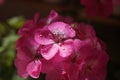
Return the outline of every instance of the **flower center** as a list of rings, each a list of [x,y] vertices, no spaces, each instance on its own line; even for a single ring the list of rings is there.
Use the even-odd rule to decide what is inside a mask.
[[[42,59],[42,57],[39,51],[35,54],[34,58],[35,60],[39,60],[41,57]]]
[[[78,53],[74,53],[76,54],[72,56],[71,62],[76,64],[80,64],[80,57],[79,59],[80,55],[79,57]]]
[[[54,39],[56,43],[58,43],[62,41],[63,39],[64,38],[65,38],[64,34],[59,32],[55,32],[53,33],[54,35]]]
[[[95,63],[93,62],[95,61],[88,61],[90,62],[86,63],[86,67],[85,65],[86,69],[86,71],[91,71],[93,68]]]

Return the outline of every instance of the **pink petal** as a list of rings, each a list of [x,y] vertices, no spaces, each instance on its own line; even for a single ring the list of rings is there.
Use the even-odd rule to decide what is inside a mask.
[[[95,39],[96,38],[96,34],[93,28],[93,26],[83,23],[80,23],[78,28],[79,30],[79,34],[78,32],[80,39],[90,39],[88,38],[92,39]]]
[[[58,45],[56,44],[50,44],[52,45],[48,45],[41,47],[41,55],[47,60],[49,60],[55,56],[58,51]]]
[[[17,58],[19,58],[21,60],[27,60],[27,61],[31,60],[32,56],[31,54],[27,54],[31,52],[26,51],[28,50],[24,51],[21,49],[17,49]]]
[[[28,73],[26,71],[26,67],[28,63],[29,62],[24,61],[26,60],[21,60],[17,58],[16,58],[14,63],[17,69],[18,75],[23,78],[27,78],[28,77]]]
[[[52,34],[47,30],[41,29],[43,30],[37,31],[35,34],[35,38],[34,36],[35,41],[42,45],[46,45],[54,43],[53,39],[52,38]]]
[[[47,21],[47,24],[50,24],[53,20],[57,18],[58,16],[57,12],[56,12],[53,10],[51,10],[49,15],[46,21]]]
[[[90,42],[90,40],[85,40],[75,39],[74,42],[74,48],[75,52],[79,53],[80,48],[81,48]]]
[[[41,72],[46,74],[47,73],[52,70],[54,69],[52,64],[53,64],[52,60],[45,60],[44,58],[39,60],[43,63],[42,64]],[[48,66],[49,66],[49,67],[48,68]]]
[[[29,20],[25,22],[23,26],[19,29],[18,34],[21,35],[28,33],[26,32],[29,31],[32,27],[33,29],[34,24],[35,25],[33,21],[34,20]]]
[[[55,22],[51,24],[48,26],[48,28],[52,33],[56,35],[57,34],[61,35],[61,38],[65,38],[74,37],[75,36],[75,32],[71,27],[71,26],[63,22]]]
[[[62,70],[61,65],[63,63],[60,63],[64,60],[63,59],[61,56],[57,55],[56,54],[54,58],[53,56],[53,58],[49,60],[45,60],[44,58],[39,60],[42,62],[42,67],[41,71],[42,73],[46,73],[46,74],[50,72],[52,70],[57,70],[59,72]],[[49,67],[48,68],[48,66],[49,66]]]
[[[39,78],[40,73],[41,69],[41,64],[40,60],[36,60],[31,62],[27,65],[27,71],[30,76],[34,78]]]
[[[69,39],[69,40],[64,41],[63,45],[62,43],[59,44],[60,48],[59,46],[60,53],[60,56],[65,57],[66,57],[72,54],[73,50],[73,40]]]
[[[37,24],[40,14],[38,13],[37,12],[34,16],[34,23],[36,23]]]
[[[22,49],[27,53],[26,51],[29,51],[34,52],[36,50],[38,50],[36,49],[40,46],[39,45],[34,39],[33,35],[30,35],[30,34],[26,36],[22,36],[21,39],[20,37],[16,43],[16,47],[17,49],[20,48]]]
[[[46,76],[46,80],[62,80],[62,77],[60,73],[58,72],[56,71],[58,70],[53,69],[55,70],[50,71]]]

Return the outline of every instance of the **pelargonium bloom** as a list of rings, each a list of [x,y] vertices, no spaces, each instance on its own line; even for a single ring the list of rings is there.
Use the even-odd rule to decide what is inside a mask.
[[[37,33],[36,31],[41,29],[42,31],[43,27],[45,27],[52,23],[53,22],[60,21],[64,20],[62,21],[68,23],[70,23],[72,18],[67,18],[69,17],[63,18],[65,17],[59,16],[53,9],[48,16],[48,17],[38,20],[39,16],[39,14],[36,14],[33,20],[29,20],[25,22],[23,26],[19,29],[18,33],[21,37],[18,40],[16,44],[17,53],[15,61],[15,65],[17,69],[17,71],[19,75],[20,76],[24,78],[27,78],[29,75],[34,78],[38,78],[39,77],[42,65],[41,59],[44,59],[41,57],[45,57],[40,55],[42,51],[46,52],[42,49],[41,51],[40,47],[42,46],[42,47],[44,46],[39,43],[39,42],[34,39],[35,34]],[[71,40],[69,40],[65,41],[66,44],[70,44],[71,42]],[[73,33],[71,37],[75,35],[75,31],[73,29]],[[68,45],[63,45],[65,46],[62,46],[62,50],[63,49]],[[55,49],[56,47],[57,46],[53,46],[53,49]],[[50,48],[48,47],[50,46],[46,47],[46,49]],[[67,24],[63,23],[63,25],[65,25]],[[71,45],[70,47],[68,46],[68,48],[71,48]],[[51,55],[52,54],[48,55],[51,56]],[[55,50],[51,50],[53,51]],[[69,27],[70,29],[70,26]],[[44,30],[43,31],[44,33]]]
[[[106,78],[107,71],[106,70],[107,67],[106,66],[109,59],[107,54],[106,54],[105,50],[99,47],[100,48],[96,47],[99,46],[99,44],[97,44],[95,48],[95,46],[90,45],[86,45],[80,49],[81,54],[82,52],[81,57],[83,57],[79,60],[81,61],[79,68],[80,66],[79,75],[79,79],[82,80],[105,80]]]
[[[80,2],[84,7],[85,5],[85,12],[87,16],[93,16],[91,17],[96,16],[101,16],[106,17],[111,15],[113,10],[113,2],[112,1],[114,0],[80,0]]]
[[[17,67],[18,71],[18,73],[21,77],[26,78],[30,75],[30,76],[34,78],[38,78],[40,74],[41,68],[41,64],[42,66],[40,59],[39,58],[40,56],[38,52],[37,53],[37,48],[38,46],[36,42],[31,38],[33,37],[28,37],[29,35],[28,36],[24,36],[20,38],[17,42],[17,46],[16,44],[17,50],[17,55],[15,61],[15,66]]]
[[[59,52],[60,56],[64,57],[68,56],[72,53],[73,49],[72,45],[73,41],[71,38],[73,38],[75,36],[75,32],[70,26],[70,25],[63,22],[53,22],[53,23],[47,26],[47,30],[45,29],[44,31],[43,29],[39,31],[36,32],[35,37],[36,42],[37,42],[41,45],[40,48],[41,54],[44,58],[49,60],[50,59],[56,55],[57,52],[58,54]]]
[[[25,23],[20,29],[18,32],[20,36],[21,37],[17,40],[16,47],[17,53],[15,61],[15,65],[17,69],[18,75],[26,79],[29,75],[33,78],[39,78],[41,72],[42,73],[46,74],[46,80],[98,80],[105,80],[106,74],[106,66],[109,59],[109,58],[105,50],[106,48],[103,42],[97,37],[93,27],[87,24],[83,23],[74,22],[72,18],[68,17],[65,17],[58,15],[58,13],[53,10],[52,10],[48,16],[39,20],[39,16],[40,15],[36,14],[33,20],[30,20],[26,22]]]

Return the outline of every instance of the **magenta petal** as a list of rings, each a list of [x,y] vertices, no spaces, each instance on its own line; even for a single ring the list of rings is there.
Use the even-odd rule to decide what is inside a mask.
[[[49,45],[47,45],[43,47],[41,47],[41,55],[47,60],[48,60],[54,57],[58,51],[58,45],[56,44],[51,45],[53,44]]]
[[[25,53],[25,51],[22,51],[22,49],[17,49],[17,58],[21,60],[25,60],[28,61],[31,60],[32,57],[32,55]],[[27,49],[26,52],[28,52]],[[30,52],[29,52],[30,53]]]
[[[14,63],[17,69],[18,75],[23,78],[27,78],[28,77],[28,73],[26,71],[26,67],[28,63],[28,61],[21,60],[17,58],[16,58]]]
[[[40,74],[41,68],[41,64],[40,60],[36,60],[34,61],[33,61],[27,65],[27,71],[30,76],[34,78],[38,78]]]
[[[33,28],[34,24],[35,25],[33,21],[34,20],[29,20],[25,22],[23,26],[19,29],[18,33],[19,35],[23,35],[24,34],[32,28]]]
[[[41,29],[43,30],[37,31],[35,34],[35,38],[34,36],[35,41],[42,45],[46,45],[54,43],[54,41],[52,39],[52,34],[47,30]]]
[[[73,30],[71,26],[63,22],[55,22],[51,24],[48,26],[48,28],[53,34],[58,35],[62,35],[59,37],[63,38],[67,38],[76,36],[75,35],[75,31]]]
[[[88,39],[84,40],[76,39],[74,41],[74,48],[75,52],[79,53],[80,48],[81,48],[90,43],[90,40]]]
[[[36,13],[34,17],[34,23],[37,23],[38,20],[40,15],[39,13]]]
[[[58,71],[54,69],[55,70],[53,70],[48,73],[47,72],[46,79],[47,80],[62,80],[62,76],[61,75]]]
[[[54,69],[52,64],[53,64],[52,60],[50,60],[40,59],[40,60],[42,63],[41,73],[45,73],[46,74],[52,70]],[[48,66],[49,66],[49,67],[48,68]]]
[[[66,57],[72,54],[73,50],[73,40],[69,39],[69,40],[64,41],[63,45],[62,43],[58,44],[61,46],[59,48],[60,52],[60,56],[65,57]]]
[[[51,10],[47,20],[47,24],[49,24],[55,19],[58,17],[58,13],[53,10]]]

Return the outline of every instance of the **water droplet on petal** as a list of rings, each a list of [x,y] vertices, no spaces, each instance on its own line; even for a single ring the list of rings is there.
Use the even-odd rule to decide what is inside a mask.
[[[41,33],[39,36],[42,37]]]

